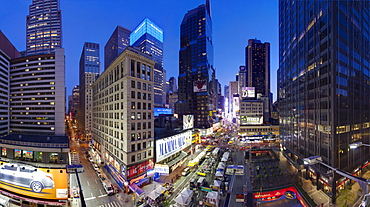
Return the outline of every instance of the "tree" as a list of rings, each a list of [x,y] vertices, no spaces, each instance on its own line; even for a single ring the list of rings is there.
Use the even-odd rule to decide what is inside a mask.
[[[356,198],[356,195],[352,192],[350,188],[346,188],[340,192],[340,194],[337,199],[337,205],[340,207],[349,207],[351,203],[352,203],[354,198]]]

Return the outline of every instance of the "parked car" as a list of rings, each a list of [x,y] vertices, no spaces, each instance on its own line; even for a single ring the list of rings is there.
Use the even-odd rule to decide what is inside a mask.
[[[52,174],[47,173],[41,170],[29,165],[14,163],[6,163],[0,167],[0,181],[14,185],[25,187],[29,187],[33,192],[40,193],[44,189],[50,189],[54,188],[54,183]]]
[[[88,158],[90,162],[93,162],[93,158],[91,157]]]
[[[99,166],[97,164],[93,164],[93,168],[96,170],[99,170]]]

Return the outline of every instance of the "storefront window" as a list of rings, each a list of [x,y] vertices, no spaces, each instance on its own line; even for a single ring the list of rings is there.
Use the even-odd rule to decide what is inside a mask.
[[[34,161],[38,162],[42,162],[42,152],[34,152]]]
[[[1,156],[3,157],[7,157],[7,149],[6,148],[2,148]]]
[[[33,151],[29,151],[23,150],[22,153],[22,158],[25,160],[33,160]]]
[[[14,158],[17,159],[21,159],[21,150],[18,149],[14,149]]]
[[[58,153],[50,153],[50,162],[54,162],[57,163],[58,159]]]

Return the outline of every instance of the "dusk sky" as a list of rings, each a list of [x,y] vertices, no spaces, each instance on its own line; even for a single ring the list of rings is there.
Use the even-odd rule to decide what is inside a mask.
[[[62,12],[62,30],[63,40],[62,44],[65,49],[66,61],[66,79],[67,95],[70,95],[73,87],[78,84],[78,72],[79,62],[84,42],[92,42],[100,44],[101,72],[104,68],[104,46],[118,24],[132,30],[146,17],[150,19],[164,31],[164,68],[167,72],[166,80],[173,76],[178,79],[179,64],[180,26],[183,16],[190,10],[204,4],[205,0],[97,0],[60,0],[60,8]],[[216,78],[221,82],[222,92],[224,96],[224,86],[235,80],[235,76],[240,66],[245,64],[245,48],[249,39],[258,39],[264,42],[269,42],[271,46],[271,90],[276,101],[277,95],[276,72],[278,68],[278,0],[211,0],[211,12],[213,24],[214,66],[216,70]],[[24,51],[26,46],[26,16],[29,12],[29,6],[33,0],[1,0],[0,15],[0,29],[16,47],[20,51]]]

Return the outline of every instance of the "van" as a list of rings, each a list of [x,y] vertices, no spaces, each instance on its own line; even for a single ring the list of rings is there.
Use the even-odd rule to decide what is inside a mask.
[[[184,176],[188,175],[190,173],[190,169],[191,168],[187,167],[182,171],[181,175]]]

